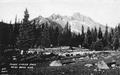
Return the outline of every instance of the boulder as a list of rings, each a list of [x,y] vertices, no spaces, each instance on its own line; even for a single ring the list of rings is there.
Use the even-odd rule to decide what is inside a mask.
[[[109,68],[106,63],[102,60],[103,61],[98,61],[98,63],[96,64],[99,70],[100,69],[109,69]]]
[[[94,65],[91,64],[85,64],[86,67],[90,67]]]
[[[49,65],[50,66],[62,66],[62,63],[58,60],[54,60],[56,61],[52,61]]]

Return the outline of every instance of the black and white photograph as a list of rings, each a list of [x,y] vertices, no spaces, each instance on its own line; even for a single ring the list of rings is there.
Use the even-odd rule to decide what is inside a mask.
[[[0,75],[120,75],[120,0],[0,0]]]

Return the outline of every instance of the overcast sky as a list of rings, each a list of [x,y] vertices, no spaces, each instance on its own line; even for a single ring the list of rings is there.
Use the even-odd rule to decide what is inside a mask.
[[[19,19],[23,18],[23,16],[25,8],[28,8],[28,10],[30,14],[30,19],[34,18],[40,15],[44,16],[42,17],[47,17],[54,13],[63,15],[67,15],[69,16],[76,12],[79,12],[84,15],[87,16],[91,17],[94,21],[98,22],[105,25],[108,24],[109,26],[113,26],[113,27],[117,25],[120,21],[120,0],[0,0],[0,20],[2,20],[2,18],[5,22],[9,22],[10,20],[14,21],[15,16],[17,15]]]

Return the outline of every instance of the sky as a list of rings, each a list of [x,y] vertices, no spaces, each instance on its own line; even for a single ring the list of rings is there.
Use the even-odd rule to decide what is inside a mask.
[[[89,17],[93,19],[95,21],[104,25],[108,24],[106,25],[113,27],[115,27],[119,22],[120,24],[120,0],[0,0],[0,20],[2,20],[6,22],[10,22],[10,21],[14,22],[16,16],[21,20],[24,16],[24,12],[25,8],[27,8],[29,12],[30,16],[30,19],[32,19],[41,15],[41,16],[46,17],[48,17],[54,13],[56,14],[71,16],[73,15],[73,13],[79,12],[79,13]]]

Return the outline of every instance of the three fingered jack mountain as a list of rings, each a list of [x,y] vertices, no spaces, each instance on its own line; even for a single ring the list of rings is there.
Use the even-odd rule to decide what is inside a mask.
[[[58,14],[53,14],[49,17],[45,18],[41,16],[37,17],[33,19],[32,20],[31,22],[35,21],[37,25],[41,25],[43,23],[48,23],[48,25],[58,25],[56,26],[64,28],[67,22],[70,26],[71,27],[71,31],[77,33],[81,32],[82,28],[81,30],[83,24],[84,28],[85,33],[86,32],[88,27],[91,29],[96,27],[98,30],[100,26],[101,28],[101,29],[104,33],[105,29],[106,26],[96,22],[89,17],[87,17],[83,15],[82,15],[79,13],[75,13],[71,16],[62,16]],[[108,31],[110,28],[111,27],[108,27]]]

